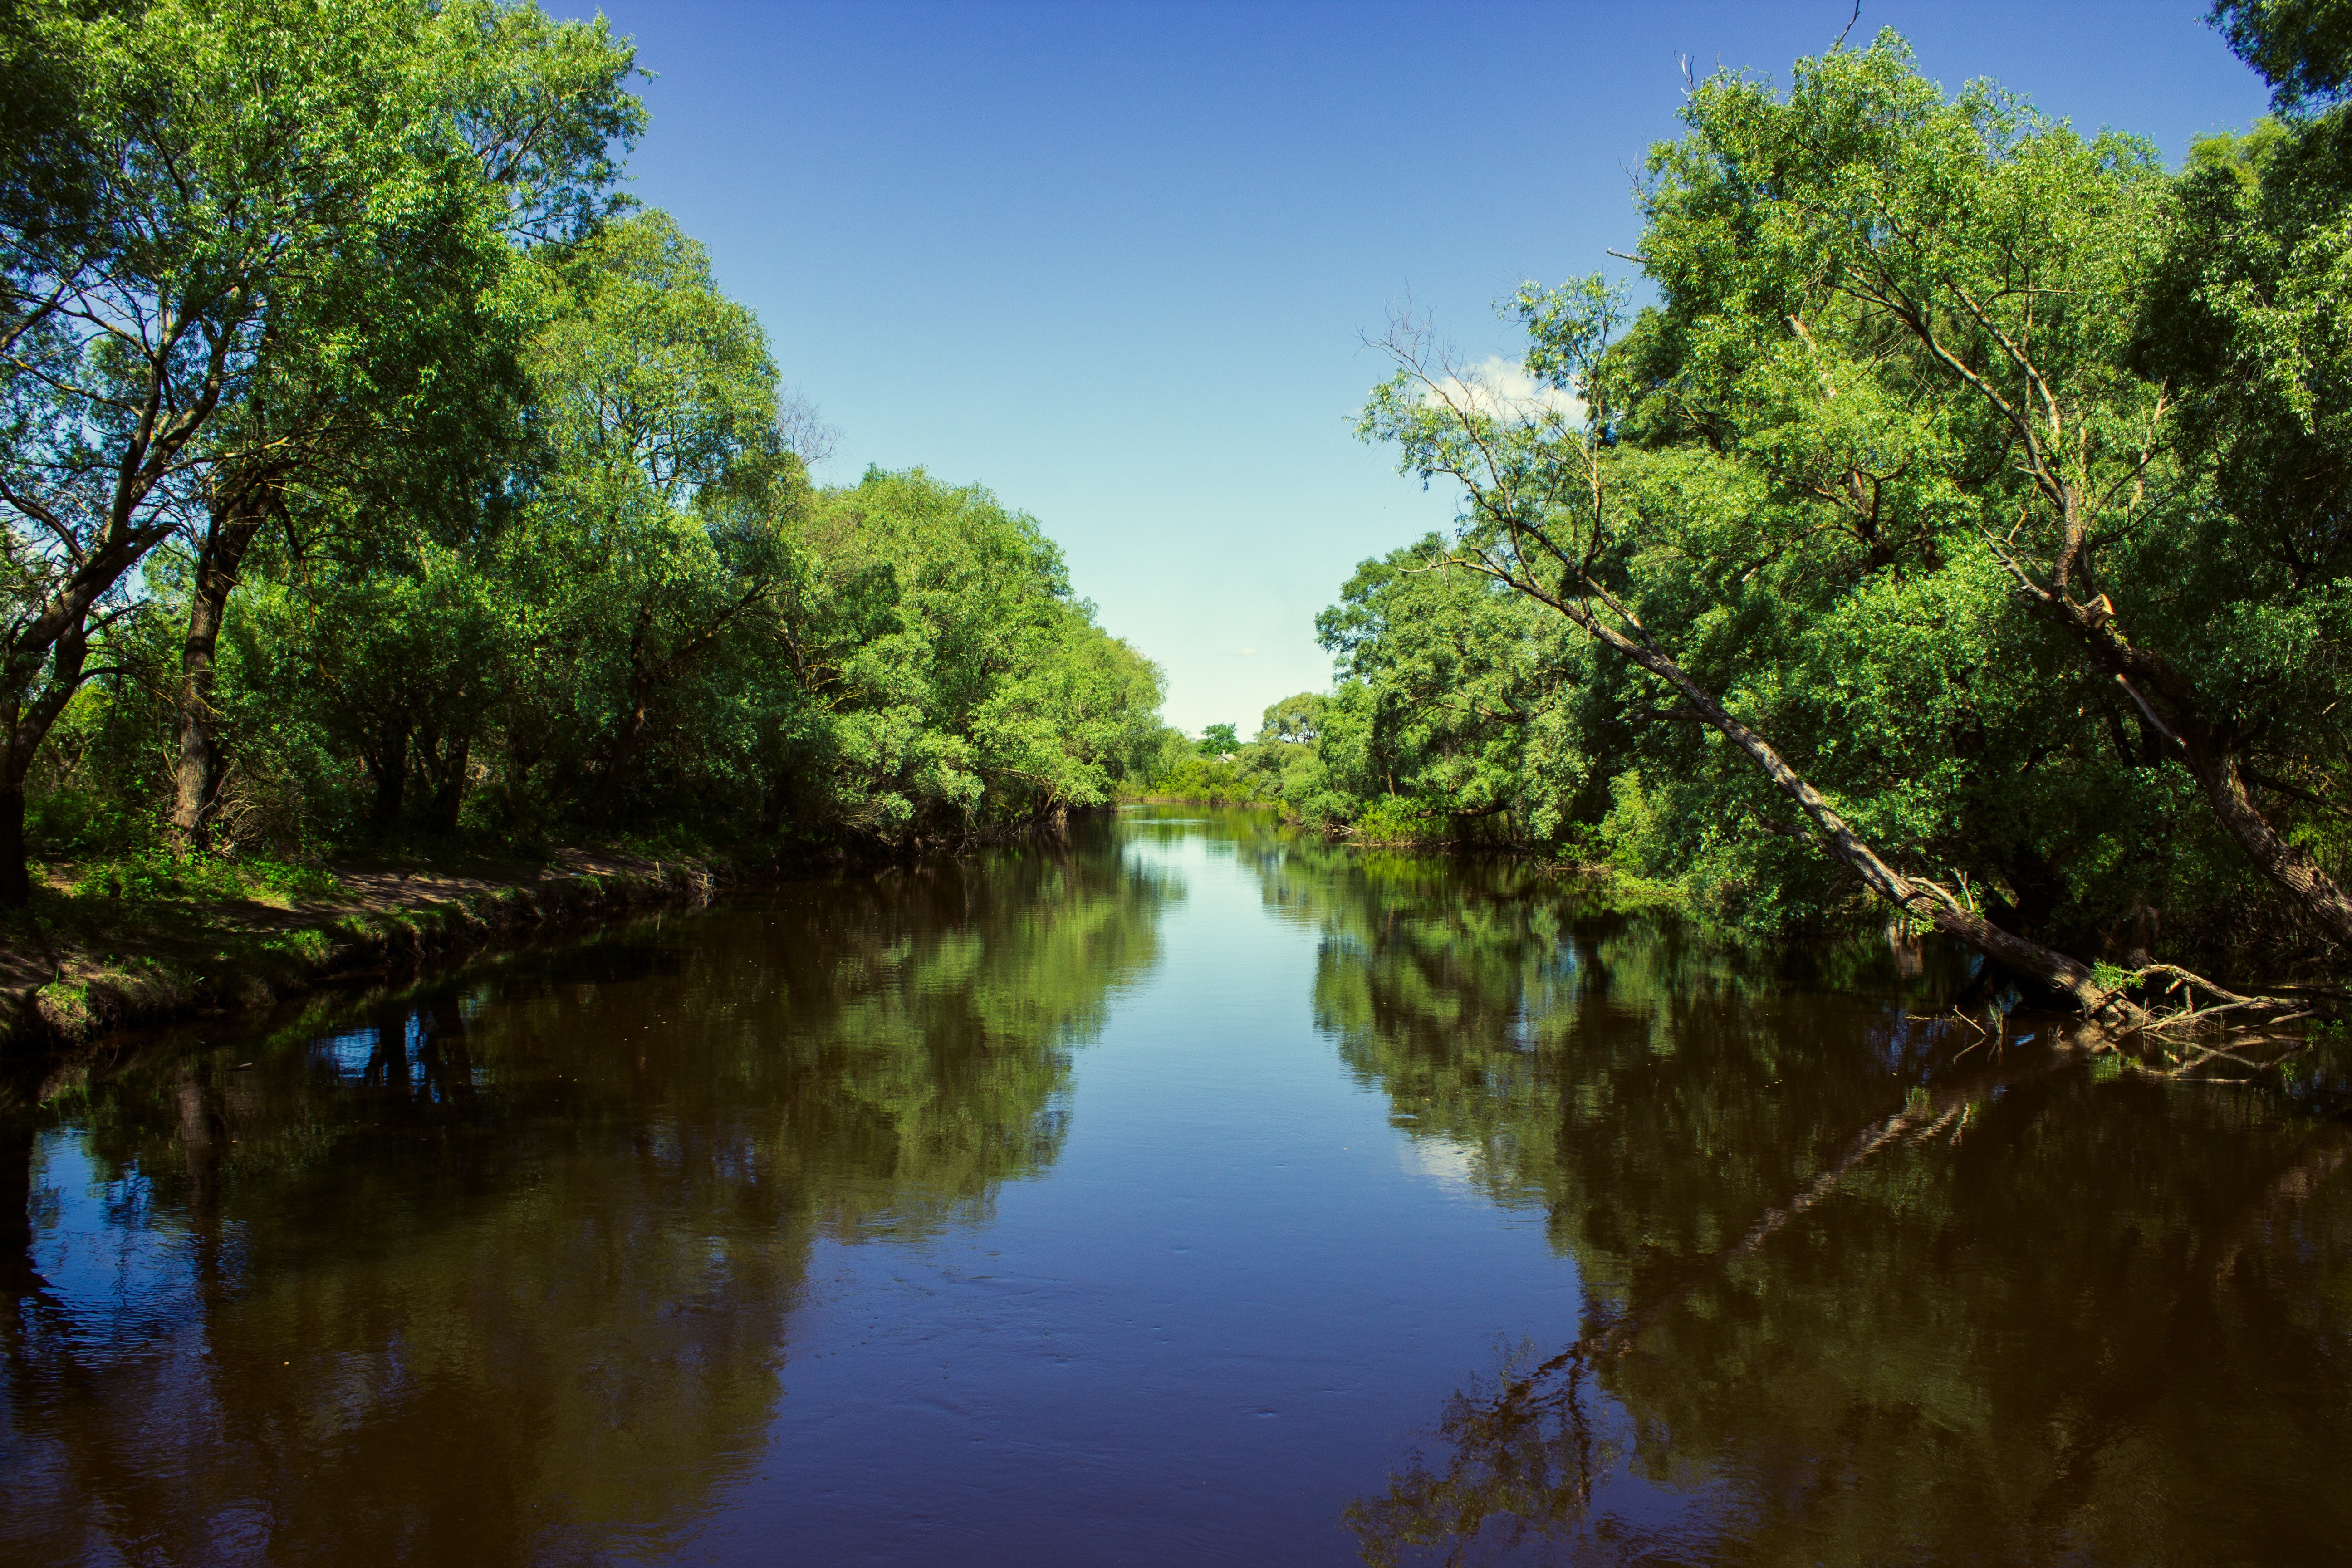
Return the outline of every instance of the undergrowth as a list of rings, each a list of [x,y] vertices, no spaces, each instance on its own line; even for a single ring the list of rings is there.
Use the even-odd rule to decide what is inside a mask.
[[[69,889],[74,899],[142,902],[248,899],[283,905],[302,898],[331,895],[339,886],[332,875],[320,868],[249,854],[226,857],[205,853],[176,855],[162,847],[146,847],[118,858],[83,863]]]

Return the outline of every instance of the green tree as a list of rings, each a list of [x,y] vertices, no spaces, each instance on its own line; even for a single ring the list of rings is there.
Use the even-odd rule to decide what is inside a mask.
[[[481,167],[453,132],[427,7],[254,0],[89,8],[36,1],[14,12],[13,47],[37,54],[68,90],[52,94],[44,155],[69,155],[72,173],[42,210],[71,206],[77,221],[47,227],[20,202],[5,212],[6,445],[0,452],[0,502],[8,511],[5,623],[0,626],[0,904],[22,904],[28,893],[22,839],[26,779],[42,741],[90,671],[91,639],[136,605],[132,572],[190,516],[213,516],[234,529],[274,491],[236,456],[266,447],[273,418],[310,404],[320,378],[364,377],[367,353],[331,323],[356,324],[351,300],[381,268],[463,250],[479,232],[463,217]],[[352,365],[333,364],[335,350],[357,350]]]
[[[1381,836],[1442,840],[1480,837],[1552,838],[1559,832],[1587,772],[1580,757],[1559,748],[1591,664],[1569,626],[1494,580],[1449,563],[1444,542],[1433,536],[1358,566],[1337,603],[1317,618],[1318,639],[1334,657],[1340,694],[1322,715],[1323,795],[1298,803],[1310,816],[1356,819],[1381,799]]]
[[[1287,697],[1266,708],[1262,716],[1257,741],[1311,745],[1318,736],[1328,699],[1320,693],[1306,692]]]
[[[2112,1002],[2084,961],[2131,944],[2167,890],[2199,885],[2252,902],[2236,868],[2252,864],[2294,912],[2334,933],[2342,895],[2299,820],[2250,782],[2293,776],[2298,748],[2336,749],[2329,676],[2294,668],[2293,647],[2326,636],[2328,593],[2262,568],[2260,541],[2231,542],[2179,440],[2181,408],[2135,364],[2137,305],[2155,272],[2171,184],[2144,146],[2111,136],[2087,142],[1982,84],[1947,100],[1894,39],[1801,63],[1787,95],[1728,74],[1704,83],[1685,110],[1690,134],[1653,153],[1642,255],[1662,299],[1630,322],[1601,280],[1522,292],[1510,307],[1528,331],[1528,369],[1581,402],[1515,406],[1407,330],[1391,339],[1402,370],[1367,410],[1366,433],[1398,441],[1407,468],[1460,481],[1469,500],[1454,559],[1553,611],[1653,681],[1646,695],[1574,715],[1575,752],[1602,760],[1612,798],[1774,925],[1864,889],[2095,1008]],[[2183,820],[2192,788],[2209,815]]]
[[[2345,301],[2352,296],[2351,110],[2265,122],[2245,136],[2200,142],[2164,212],[2164,254],[2142,298],[2134,367],[2170,391],[2177,450],[2204,488],[2201,503],[2148,562],[2149,575],[2177,581],[2177,606],[2157,629],[2207,670],[2240,737],[2236,770],[2244,788],[2310,853],[2340,873],[2347,850],[2340,795],[2352,741],[2338,707],[2344,689],[2338,649],[2352,632],[2346,586],[2352,562],[2347,500],[2352,498],[2352,324]]]
[[[5,431],[0,500],[10,510],[0,846],[23,900],[26,801],[48,849],[128,848],[160,826],[178,850],[329,842],[348,830],[489,829],[520,838],[627,828],[800,840],[802,847],[950,842],[1066,820],[1150,769],[1161,748],[1159,669],[1101,627],[1035,521],[916,470],[815,495],[803,464],[825,441],[807,402],[783,392],[757,321],[717,289],[706,253],[662,213],[628,214],[617,162],[644,123],[626,42],[509,0],[404,0],[387,9],[278,0],[111,5],[32,0],[0,12],[0,54],[23,70],[0,163]]]
[[[618,175],[608,147],[633,139],[644,111],[621,86],[634,70],[630,50],[609,37],[603,24],[552,24],[534,7],[477,1],[435,12],[412,40],[413,68],[441,99],[446,148],[435,173],[444,210],[339,255],[296,290],[275,293],[265,305],[253,383],[236,417],[215,426],[216,456],[204,478],[205,526],[194,538],[179,675],[178,766],[171,826],[182,847],[200,847],[223,773],[214,664],[229,599],[257,533],[273,520],[292,524],[287,492],[297,485],[374,490],[368,505],[306,510],[378,530],[423,508],[466,510],[472,497],[491,493],[515,421],[517,349],[530,324],[510,284],[519,244],[577,242],[607,210],[604,188]]]
[[[1237,725],[1230,722],[1206,725],[1195,746],[1197,752],[1203,757],[1221,757],[1237,751],[1241,745]]]
[[[799,459],[783,447],[776,427],[778,384],[764,337],[750,311],[718,292],[704,252],[664,215],[652,212],[610,226],[546,265],[547,321],[526,354],[550,460],[504,552],[509,609],[525,621],[517,640],[532,649],[545,742],[555,750],[557,799],[575,797],[591,820],[610,821],[644,773],[648,744],[686,735],[709,677],[735,653],[740,635],[769,614],[773,593],[791,567],[790,523],[807,489]]]
[[[819,495],[804,535],[811,568],[778,633],[803,692],[821,717],[809,732],[801,792],[817,798],[814,815],[864,832],[959,839],[978,831],[1049,819],[1107,802],[1118,780],[1141,773],[1156,746],[1162,678],[1155,666],[1096,626],[1092,606],[1072,595],[1061,554],[1031,517],[1006,510],[981,487],[949,487],[920,470],[895,474],[871,468],[857,486]]]
[[[2215,0],[2208,16],[2234,50],[2274,87],[2273,106],[2286,112],[2337,102],[2352,87],[2352,5],[2344,0]]]
[[[2280,725],[2268,721],[2284,692],[2231,658],[2234,625],[2281,599],[2275,572],[2244,580],[2174,462],[2164,387],[2130,372],[2132,309],[2149,278],[2168,184],[2147,147],[2108,135],[2088,142],[1982,87],[1946,102],[1890,36],[1865,54],[1806,64],[1785,103],[1750,84],[1723,81],[1702,93],[1690,112],[1697,133],[1657,156],[1644,254],[1671,300],[1650,374],[1672,366],[1680,392],[1738,437],[1783,496],[1816,490],[1816,507],[1887,555],[1930,550],[1943,577],[1989,557],[2092,679],[2124,692],[2153,744],[2195,779],[2220,825],[2264,874],[2339,941],[2352,940],[2352,905],[2319,860],[2279,829],[2245,784]],[[1761,189],[1747,170],[1775,171]]]

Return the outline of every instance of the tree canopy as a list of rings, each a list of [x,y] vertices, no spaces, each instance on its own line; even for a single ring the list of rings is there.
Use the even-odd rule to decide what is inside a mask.
[[[1517,843],[1607,865],[1762,934],[1836,929],[1864,919],[1939,928],[2090,1006],[2123,1005],[2097,966],[2201,954],[2270,976],[2329,961],[2352,937],[2340,777],[2347,763],[2344,388],[2348,112],[2323,103],[2345,60],[2332,5],[2220,5],[2216,22],[2298,112],[2200,146],[2177,173],[2126,134],[2084,135],[1986,81],[1941,90],[1894,34],[1798,63],[1785,89],[1738,71],[1701,81],[1645,167],[1638,280],[1525,286],[1500,309],[1525,331],[1524,371],[1559,395],[1528,401],[1454,359],[1426,322],[1400,321],[1384,343],[1397,364],[1361,417],[1407,472],[1463,498],[1457,529],[1363,563],[1318,627],[1339,673],[1303,758],[1274,710],[1249,763],[1292,811],[1366,839]]]
[[[719,288],[704,250],[669,218],[618,194],[626,153],[646,126],[632,47],[602,23],[557,22],[526,1],[21,0],[0,21],[12,86],[0,171],[0,508],[8,521],[0,620],[0,905],[28,898],[27,863],[127,853],[305,854],[365,836],[468,833],[523,845],[584,832],[813,843],[953,841],[1101,804],[1158,742],[1159,671],[1098,626],[1036,521],[917,469],[825,490],[806,471],[824,439],[808,401],[786,387],[759,321]]]

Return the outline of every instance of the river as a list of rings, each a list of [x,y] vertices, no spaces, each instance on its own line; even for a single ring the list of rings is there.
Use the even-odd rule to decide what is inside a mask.
[[[2340,1073],[2263,1084],[2174,1084],[1938,1016],[1965,979],[1944,962],[1866,942],[1778,961],[1738,956],[1672,922],[1609,913],[1524,866],[1349,850],[1285,832],[1262,814],[1139,807],[1057,844],[780,889],[482,963],[403,989],[184,1032],[33,1129],[27,1218],[5,1247],[0,1559],[28,1563],[2325,1563],[2352,1554],[2352,1142]]]

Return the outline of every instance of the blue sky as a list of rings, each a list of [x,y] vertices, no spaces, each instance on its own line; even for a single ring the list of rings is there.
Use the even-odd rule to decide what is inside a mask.
[[[786,380],[817,404],[842,438],[819,479],[848,483],[871,462],[983,485],[1043,522],[1105,623],[1168,670],[1168,720],[1189,730],[1227,720],[1251,733],[1265,704],[1330,679],[1312,624],[1359,561],[1448,524],[1454,499],[1423,490],[1352,435],[1352,416],[1382,365],[1360,342],[1409,300],[1475,360],[1513,346],[1490,304],[1528,277],[1552,282],[1607,267],[1638,237],[1630,184],[1650,142],[1675,134],[1683,57],[1786,79],[1792,59],[1828,46],[1852,13],[1852,0],[1696,4],[759,4],[630,0],[605,12],[638,46],[653,125],[631,163],[638,198],[668,209],[710,248],[721,285],[759,312]],[[1854,40],[1893,25],[1946,88],[1988,75],[2088,131],[2107,125],[2149,136],[2177,163],[2195,134],[2242,127],[2263,110],[2263,89],[2200,21],[2203,0],[1864,5]]]

